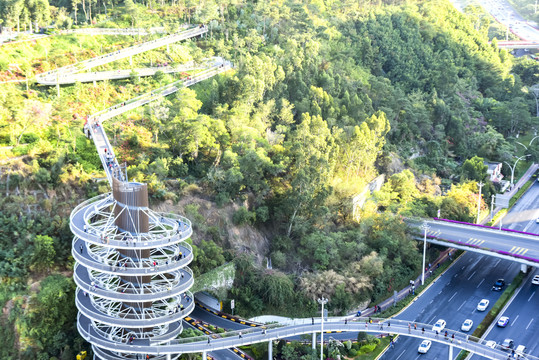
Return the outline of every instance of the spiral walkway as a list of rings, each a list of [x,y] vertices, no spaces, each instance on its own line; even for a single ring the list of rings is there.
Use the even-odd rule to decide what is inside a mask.
[[[113,191],[82,202],[72,212],[70,218],[70,228],[74,235],[72,253],[76,263],[74,270],[74,280],[77,286],[76,305],[79,311],[78,328],[82,336],[91,343],[95,359],[136,359],[143,355],[147,359],[177,359],[181,353],[132,352],[118,347],[122,344],[165,344],[178,337],[182,330],[182,321],[194,308],[194,299],[189,290],[194,283],[193,274],[188,265],[193,259],[192,247],[185,241],[192,235],[191,222],[182,216],[152,211],[149,207],[147,184],[129,181],[124,166],[120,165],[115,156],[114,151],[102,126],[102,122],[130,110],[225,71],[231,68],[231,64],[221,58],[210,58],[201,65],[191,66],[198,72],[183,79],[89,116],[84,128],[85,134],[93,140]],[[44,75],[41,79],[62,77],[66,81],[75,74],[72,69],[80,67],[75,65],[64,69],[59,69],[53,74]],[[181,38],[187,38],[208,30],[201,26],[181,33]],[[140,48],[147,50],[155,47],[156,41],[162,46],[173,40],[169,38],[166,42],[153,40],[149,45],[142,44]],[[86,332],[93,334],[93,338],[85,337]],[[125,52],[114,56],[126,57]],[[95,63],[91,58],[86,65]]]

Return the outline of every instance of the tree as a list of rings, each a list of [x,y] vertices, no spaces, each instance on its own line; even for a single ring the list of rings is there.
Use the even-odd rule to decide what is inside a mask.
[[[335,161],[335,153],[338,149],[325,121],[319,116],[311,116],[306,112],[302,116],[302,120],[292,135],[287,145],[291,152],[292,162],[289,174],[291,189],[287,193],[287,201],[290,205],[288,216],[288,225],[287,236],[290,236],[299,216],[303,217],[316,212],[317,208],[322,205],[329,192],[329,184],[334,171]]]
[[[135,27],[135,25],[138,21],[140,15],[139,12],[137,5],[132,1],[134,0],[124,0],[125,10],[127,14],[131,17],[131,27]],[[82,0],[84,5],[84,0]]]
[[[49,271],[54,264],[55,257],[56,253],[54,247],[54,243],[53,239],[49,236],[43,235],[36,235],[34,239],[34,249],[30,267],[31,270],[39,272],[45,271]]]
[[[472,158],[466,160],[463,164],[461,168],[461,173],[463,180],[474,180],[478,182],[482,181],[486,181],[488,174],[487,175],[488,166],[484,164],[483,158],[476,156]]]

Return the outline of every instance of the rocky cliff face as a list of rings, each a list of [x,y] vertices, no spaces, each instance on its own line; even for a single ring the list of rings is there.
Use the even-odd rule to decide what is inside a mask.
[[[215,203],[197,194],[191,194],[184,196],[176,205],[171,201],[166,201],[152,208],[157,211],[171,212],[183,215],[189,218],[193,223],[194,229],[193,242],[196,246],[202,239],[207,240],[213,239],[216,243],[224,248],[231,249],[235,254],[244,253],[250,253],[254,255],[259,264],[265,264],[265,259],[269,252],[269,239],[263,234],[252,226],[247,225],[235,226],[232,220],[233,214],[239,209],[240,205],[236,204],[228,204],[222,207],[218,207]],[[218,234],[219,239],[215,239],[216,230],[218,230]],[[196,210],[195,214],[192,213]]]

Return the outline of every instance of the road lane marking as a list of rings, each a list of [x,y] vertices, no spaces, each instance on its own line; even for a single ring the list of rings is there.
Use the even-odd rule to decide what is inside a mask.
[[[462,307],[463,307],[466,302],[465,300],[458,309],[457,311],[460,311]]]
[[[483,244],[485,241],[486,240],[480,240],[479,243],[475,244],[477,245],[478,245],[478,246]]]
[[[451,302],[453,298],[457,295],[457,292],[455,292],[453,296],[450,298],[448,302]]]
[[[535,294],[535,292],[533,292],[530,296],[528,300],[528,303],[530,301]]]
[[[535,319],[532,318],[528,324],[526,328],[527,331],[533,321]]]
[[[519,316],[518,314],[515,319],[511,324],[512,327],[516,322]]]
[[[470,276],[469,278],[468,276],[468,280],[469,280],[475,275],[476,271],[474,271]]]
[[[513,252],[513,251],[516,247],[517,246],[513,246],[509,251],[509,252]]]
[[[396,359],[397,360],[407,351],[405,350],[404,349],[401,353]]]
[[[486,279],[482,279],[480,283],[478,284],[476,288],[479,288],[484,281]]]
[[[435,299],[432,299],[429,304],[432,304],[434,300]]]
[[[494,266],[495,267],[500,263],[501,259],[498,259]]]
[[[525,249],[521,254],[520,252],[520,255],[524,255],[529,249]]]

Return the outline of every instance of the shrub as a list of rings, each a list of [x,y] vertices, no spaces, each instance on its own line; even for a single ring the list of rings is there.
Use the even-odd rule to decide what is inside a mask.
[[[267,206],[260,206],[262,207],[258,207],[255,211],[256,213],[256,217],[257,221],[262,222],[260,223],[266,222],[269,218],[269,211]]]
[[[233,218],[233,223],[236,225],[253,224],[256,220],[256,213],[252,212],[250,212],[247,208],[242,206],[234,213]]]

